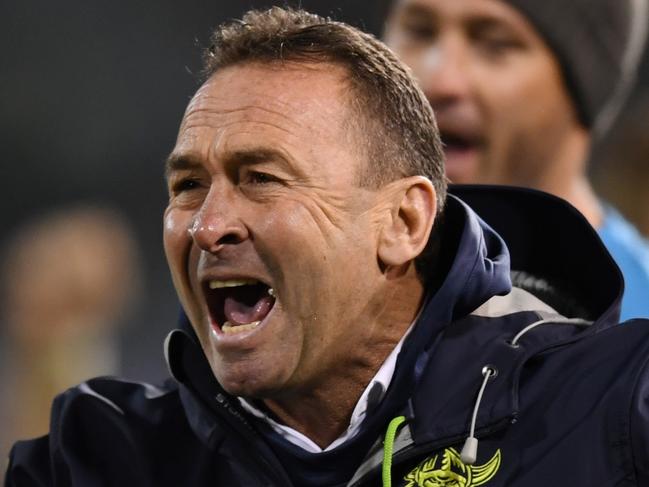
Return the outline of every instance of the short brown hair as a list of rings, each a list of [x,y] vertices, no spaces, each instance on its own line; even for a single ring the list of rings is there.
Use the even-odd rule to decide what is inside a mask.
[[[353,95],[350,100],[364,134],[367,159],[360,182],[364,185],[377,186],[400,177],[423,175],[431,180],[437,192],[439,209],[443,208],[446,192],[446,181],[443,164],[443,152],[433,113],[426,99],[407,69],[385,45],[372,36],[348,25],[301,10],[274,7],[265,11],[251,10],[242,19],[223,24],[216,29],[211,38],[211,45],[204,54],[204,77],[208,78],[221,68],[246,62],[270,62],[291,61],[312,63],[323,62],[338,64],[346,68]]]
[[[309,63],[331,63],[345,67],[351,88],[349,100],[352,114],[363,144],[367,162],[361,165],[359,185],[377,187],[399,178],[417,175],[429,177],[436,191],[438,216],[442,211],[446,198],[446,181],[442,146],[432,109],[408,70],[388,47],[371,35],[345,24],[301,10],[274,7],[265,11],[251,10],[240,19],[223,24],[216,29],[211,38],[211,46],[204,52],[204,76],[206,80],[217,71],[228,66],[249,62],[278,63],[285,61]],[[417,260],[417,269],[421,272],[431,256],[432,238],[428,247]]]

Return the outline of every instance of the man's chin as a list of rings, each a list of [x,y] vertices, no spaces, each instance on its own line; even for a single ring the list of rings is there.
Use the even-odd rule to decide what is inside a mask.
[[[450,149],[445,149],[445,164],[446,174],[451,183],[464,184],[477,183],[476,178],[478,173],[479,161],[479,152],[477,148],[460,150]]]
[[[240,365],[229,365],[225,371],[221,364],[219,367],[212,367],[213,372],[215,377],[223,389],[230,395],[248,398],[254,398],[259,399],[271,396],[273,392],[281,385],[281,379],[273,374],[269,375],[270,368],[256,366],[248,367]]]
[[[217,379],[222,388],[230,395],[248,398],[256,398],[265,397],[263,392],[265,388],[257,382],[251,381],[245,379],[225,378],[219,379],[217,376]]]

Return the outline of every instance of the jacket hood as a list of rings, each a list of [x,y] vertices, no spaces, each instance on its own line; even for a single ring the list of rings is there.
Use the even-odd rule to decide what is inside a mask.
[[[437,290],[432,289],[428,292],[432,295],[431,302],[435,302],[435,306],[446,308],[448,313],[442,314],[445,322],[453,321],[469,313],[493,296],[506,294],[511,290],[510,267],[510,255],[503,239],[468,206],[462,200],[451,194],[448,198],[444,214],[439,224],[436,237],[440,239],[439,256],[435,267],[428,270],[429,274],[442,274],[441,285]]]
[[[499,186],[455,185],[450,188],[451,193],[463,200],[503,238],[509,250],[512,271],[521,271],[546,281],[555,287],[558,293],[572,296],[582,310],[582,317],[595,322],[598,327],[618,324],[624,284],[621,272],[601,241],[595,230],[577,210],[564,200],[549,194],[530,189]]]

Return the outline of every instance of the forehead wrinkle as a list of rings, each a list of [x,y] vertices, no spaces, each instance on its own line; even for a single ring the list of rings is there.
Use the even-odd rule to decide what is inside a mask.
[[[207,157],[230,162],[240,161],[245,156],[253,156],[262,154],[273,155],[274,162],[279,162],[293,172],[302,176],[307,176],[299,170],[299,166],[296,162],[294,154],[299,154],[299,149],[295,148],[299,146],[300,137],[288,129],[279,125],[267,122],[256,121],[247,123],[233,133],[225,133],[221,130],[211,139]],[[277,135],[260,137],[260,130],[255,130],[255,126],[270,127],[288,136],[283,135],[277,139]],[[224,131],[228,127],[238,125],[242,122],[232,122],[223,126]]]
[[[237,99],[248,98],[248,102],[239,102],[235,105],[231,97],[218,94],[213,94],[208,91],[214,88],[209,81],[201,87],[194,96],[187,107],[186,115],[193,111],[213,111],[225,114],[252,109],[259,109],[285,117],[284,113],[284,109],[290,110],[293,104],[293,98],[289,97],[285,101],[279,94],[271,97],[262,96],[250,89],[243,87],[237,93]],[[194,105],[207,105],[196,109],[195,110]],[[266,108],[267,104],[274,108]]]
[[[195,130],[207,129],[215,129],[206,148],[207,154],[218,154],[228,147],[228,143],[233,136],[249,135],[254,138],[259,136],[259,131],[254,127],[271,128],[280,133],[288,135],[292,138],[300,138],[284,124],[267,120],[253,119],[249,120],[241,119],[231,119],[226,114],[224,118],[220,113],[213,116],[199,116],[203,112],[210,112],[209,108],[195,112],[198,116],[189,116],[184,120],[181,128],[177,145],[182,146],[187,144],[191,148],[195,143],[200,143],[201,137]],[[282,150],[283,156],[287,158],[288,154]],[[239,130],[231,128],[241,126]],[[242,110],[234,110],[229,113],[237,112]]]
[[[197,128],[207,127],[216,129],[220,131],[238,124],[257,124],[269,127],[295,137],[300,137],[291,129],[302,130],[306,127],[312,130],[321,129],[329,130],[332,124],[318,124],[308,123],[310,117],[291,117],[280,111],[255,105],[249,105],[232,109],[221,109],[217,111],[209,107],[199,108],[187,113],[182,123],[180,130],[181,134],[185,131]]]
[[[274,128],[282,129],[279,125],[298,128],[301,132],[306,127],[313,131],[317,129],[322,133],[329,132],[339,139],[339,134],[331,129],[337,127],[339,131],[343,130],[343,121],[349,115],[346,103],[331,103],[331,96],[344,101],[347,85],[347,72],[342,68],[326,64],[326,71],[321,64],[315,66],[299,64],[278,70],[263,64],[252,63],[247,65],[228,67],[216,73],[200,87],[187,109],[183,124],[193,127],[196,114],[213,112],[215,117],[223,117],[240,113],[243,121],[271,116],[269,121],[278,120]],[[287,90],[283,84],[287,80],[275,81],[276,77],[288,71],[297,73],[289,83],[290,87],[293,80],[298,88],[316,77],[334,78],[337,85],[322,90],[315,88],[301,97],[296,97],[294,90]],[[219,123],[217,118],[215,122],[209,120],[212,116],[199,117],[208,127]],[[247,70],[247,76],[240,77],[240,70]],[[259,77],[261,84],[253,82]],[[340,122],[331,124],[332,120]],[[233,92],[233,86],[238,87]]]
[[[218,131],[214,137],[217,138],[223,136],[222,130],[245,123],[245,124],[267,126],[288,134],[297,137],[290,129],[277,124],[265,121],[243,121],[235,120],[219,124]],[[205,124],[199,121],[195,121],[186,124],[183,128],[183,131],[188,131],[192,129],[200,129],[205,127]],[[252,131],[249,129],[242,129],[236,132],[239,134],[249,133],[253,135],[258,135],[258,132]],[[188,137],[185,133],[184,135]]]
[[[218,128],[221,124],[231,125],[235,123],[247,123],[260,122],[259,117],[252,115],[256,112],[262,112],[281,119],[285,122],[296,127],[302,126],[297,122],[280,111],[270,109],[255,105],[249,105],[230,109],[207,107],[194,108],[188,111],[182,121],[181,130],[188,128],[194,128],[198,126],[205,126]],[[222,119],[235,115],[235,120],[222,121]],[[236,119],[236,114],[242,115]]]
[[[278,111],[254,105],[248,105],[243,107],[215,112],[208,107],[196,110],[186,116],[181,128],[179,142],[181,146],[188,142],[190,146],[201,138],[193,130],[207,128],[216,129],[210,140],[207,150],[208,157],[222,158],[226,153],[249,148],[260,149],[274,149],[281,154],[287,162],[295,161],[292,154],[312,155],[312,147],[304,145],[302,133],[306,127],[313,134],[323,134],[327,131],[331,131],[332,124],[313,124],[303,120],[296,120]],[[249,136],[253,141],[250,146],[238,138]],[[264,130],[266,138],[259,140],[260,130]],[[254,112],[272,115],[255,117]],[[243,115],[232,119],[233,114]],[[333,136],[338,135],[332,131]]]
[[[286,88],[283,83],[277,86],[271,94],[267,92],[259,92],[258,85],[248,86],[250,81],[239,82],[236,77],[234,81],[239,87],[236,93],[236,100],[247,99],[246,105],[233,107],[233,96],[224,96],[219,93],[210,93],[209,90],[216,90],[215,86],[222,81],[218,72],[201,87],[190,104],[200,103],[201,99],[213,102],[222,106],[219,110],[225,113],[242,109],[257,108],[278,115],[297,125],[302,125],[298,122],[286,116],[284,112],[289,112],[293,117],[297,114],[317,113],[326,114],[323,118],[330,119],[336,113],[335,104],[331,103],[330,93],[319,93],[323,96],[312,96],[320,91],[316,89],[304,99],[297,99],[294,91]],[[264,73],[271,72],[271,80],[274,75],[280,75],[286,72],[295,72],[297,76],[294,80],[298,88],[304,81],[300,75],[306,72],[309,78],[318,77],[330,77],[337,66],[327,65],[328,70],[323,70],[321,66],[316,69],[300,64],[293,68],[287,67],[278,70],[262,65],[255,68]],[[347,90],[347,71],[341,68],[343,72],[333,75],[340,86],[334,87],[335,96],[339,97],[345,94]],[[228,91],[227,87],[219,91]],[[227,72],[231,68],[227,68],[223,71]]]

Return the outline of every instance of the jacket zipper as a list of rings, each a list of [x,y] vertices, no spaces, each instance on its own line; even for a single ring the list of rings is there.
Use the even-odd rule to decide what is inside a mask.
[[[268,468],[267,473],[269,478],[273,483],[268,485],[274,485],[278,487],[292,487],[293,485],[283,467],[271,452],[264,452],[263,449],[269,449],[262,439],[248,422],[244,420],[241,414],[225,395],[219,393],[215,397],[216,405],[215,412],[223,417],[226,426],[235,431],[235,435],[249,443],[247,446],[255,448],[259,460]],[[259,468],[259,464],[255,463],[250,465],[257,470]]]

